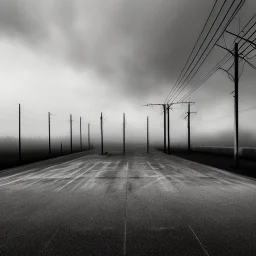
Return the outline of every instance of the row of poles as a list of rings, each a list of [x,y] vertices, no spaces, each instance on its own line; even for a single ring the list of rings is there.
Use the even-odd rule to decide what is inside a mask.
[[[190,153],[191,149],[191,135],[190,137],[191,131],[190,127],[191,114],[197,113],[191,111],[191,105],[196,103],[194,102],[188,101],[190,102],[182,102],[167,104],[163,103],[157,104],[153,104],[151,103],[143,106],[155,106],[153,105],[161,106],[163,107],[163,111],[164,127],[163,125],[164,131],[164,152],[169,154],[171,153],[170,138],[170,109],[172,109],[172,106],[178,104],[188,104],[188,108],[187,115],[184,119],[188,118],[187,122],[188,122],[187,126],[188,132],[188,150]]]
[[[190,126],[191,114],[196,113],[191,111],[191,105],[195,103],[196,102],[192,102],[188,101],[190,102],[185,102],[166,104],[148,104],[144,106],[159,105],[163,106],[164,120],[164,152],[170,154],[170,109],[172,109],[172,105],[179,104],[184,104],[184,103],[188,104],[188,108],[187,115],[184,119],[188,118],[188,126],[187,124],[188,132],[188,150],[190,153],[191,149],[191,139],[190,132],[191,134]],[[105,154],[104,153],[104,148],[103,127],[103,115],[101,111],[100,120],[101,140],[101,155]],[[126,131],[125,127],[126,127],[125,113],[123,113],[123,154],[127,153],[126,152]],[[149,118],[147,115],[147,143],[146,141],[147,147],[147,153],[149,153]],[[167,143],[165,142],[168,142],[168,151],[167,148]]]
[[[72,133],[73,123],[72,114],[70,114],[70,121],[69,119],[70,125],[70,152],[73,153],[73,131]],[[81,151],[83,150],[82,139],[82,119],[80,116],[80,147]],[[90,138],[90,123],[88,123],[88,147],[89,151],[91,149]],[[49,122],[49,146],[51,145],[50,142],[50,119]],[[49,111],[49,118],[51,114],[50,113]]]
[[[188,118],[188,124],[187,126],[188,130],[188,151],[191,152],[190,120],[191,114],[197,112],[191,112],[190,106],[196,102],[192,102],[179,102],[167,104],[148,104],[144,106],[160,105],[163,107],[164,119],[164,152],[170,154],[170,109],[172,109],[172,106],[176,104],[184,104],[184,103],[188,104],[188,109],[187,116],[183,119]],[[239,56],[238,49],[238,42],[235,45],[234,55],[235,69],[235,74],[234,78],[235,82],[234,98],[234,114],[235,112],[234,119],[235,126],[234,147],[234,158],[235,166],[237,167],[239,166],[238,147],[239,149],[238,138],[238,78],[239,80],[238,69]],[[19,159],[21,162],[21,107],[19,103]],[[49,144],[49,155],[51,155],[51,114],[52,113],[48,112]],[[100,117],[101,125],[101,154],[104,155],[103,138],[103,117],[102,112]],[[73,121],[70,113],[70,152],[73,153],[73,146],[72,125]],[[125,112],[123,115],[123,153],[124,155],[126,150],[125,145]],[[147,151],[149,154],[149,120],[147,116]],[[82,133],[81,116],[80,118],[80,147],[82,151]],[[90,150],[90,124],[88,124],[88,145]],[[167,150],[166,137],[166,129],[167,131],[168,152]],[[61,154],[63,154],[62,142],[61,144]],[[167,117],[167,123],[165,122]]]
[[[217,44],[216,45],[226,50],[233,55],[234,59],[234,115],[234,165],[237,169],[238,168],[240,164],[239,155],[239,114],[238,116],[239,110],[239,103],[238,99],[239,87],[239,58],[241,58],[247,62],[249,62],[243,58],[244,57],[239,55],[239,50],[238,43],[235,43],[234,52],[228,49]],[[192,113],[197,113],[195,112],[191,112],[190,108],[192,103],[193,104],[196,102],[176,102],[178,103],[162,104],[148,104],[144,106],[159,105],[163,106],[164,118],[164,150],[165,154],[167,152],[166,147],[166,113],[167,111],[168,128],[167,126],[168,134],[168,153],[170,153],[170,116],[169,112],[172,105],[176,104],[180,104],[187,103],[188,105],[188,109],[187,116],[183,119],[187,118],[188,120],[188,149],[189,153],[191,151],[190,132],[190,118]],[[256,44],[253,42],[249,40],[243,38],[230,32],[226,31],[227,32],[252,44],[256,49]]]
[[[51,136],[51,115],[52,115],[49,111],[48,114],[48,152],[50,157],[52,153]],[[21,144],[22,146],[21,137],[21,104],[19,104],[19,161],[23,160],[22,159],[22,151]],[[70,126],[70,153],[73,153],[73,123],[72,114],[70,114],[70,120],[69,118]],[[83,150],[82,135],[82,119],[80,116],[80,148],[81,152]],[[90,123],[88,123],[88,149],[90,150],[92,147],[90,139]],[[61,151],[61,155],[63,155],[63,143],[61,142],[60,149]]]
[[[126,124],[125,113],[123,113],[123,154],[127,153],[126,152]],[[105,154],[104,153],[104,147],[103,130],[103,115],[101,111],[100,122],[101,138],[101,155]],[[147,148],[147,153],[149,153],[149,118],[147,115],[147,144],[146,142]]]

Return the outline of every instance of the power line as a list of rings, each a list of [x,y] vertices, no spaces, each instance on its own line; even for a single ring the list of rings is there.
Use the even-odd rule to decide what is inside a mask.
[[[195,88],[191,88],[190,91],[185,94],[179,101],[181,101],[185,100],[193,93],[202,85],[214,74],[218,71],[218,69],[227,63],[232,57],[233,56],[229,54],[231,53],[227,53],[209,72],[206,75],[199,83]],[[255,13],[252,18],[249,20],[245,26],[242,31],[244,31],[256,15]],[[256,22],[255,22],[244,35],[248,34],[252,28],[256,25]],[[247,42],[242,42],[244,43],[240,46],[239,51],[246,43]],[[249,44],[242,52],[242,53],[250,47],[250,45]],[[240,38],[238,41],[238,43],[242,41]],[[236,38],[233,44],[235,43],[238,38]],[[250,52],[245,54],[245,56],[251,52],[250,50]],[[253,34],[248,37],[250,38]],[[229,70],[232,66],[228,69]],[[255,39],[256,41],[256,38]]]
[[[175,83],[170,92],[166,98],[164,102],[165,103],[166,103],[172,92],[175,88],[178,83],[180,78],[181,78],[182,74],[184,71],[187,65],[188,64],[191,57],[202,35],[211,16],[216,5],[218,0],[216,0],[212,9],[211,10],[211,11],[203,28],[201,31],[201,32],[191,52],[183,68],[178,78]],[[201,48],[200,46],[200,48],[199,51]],[[193,62],[194,58],[192,61]],[[202,44],[201,45],[202,47]]]
[[[229,54],[227,54],[211,71],[205,76],[195,88],[190,89],[190,91],[181,98],[178,102],[185,100],[196,90],[202,85],[218,70],[221,65],[222,67],[222,63],[223,65],[226,59],[226,57],[229,57]]]
[[[222,6],[217,15],[217,16],[214,21],[211,27],[203,41],[203,42],[200,46],[198,50],[190,64],[183,75],[182,75],[181,79],[178,79],[176,84],[175,82],[175,84],[174,89],[172,93],[172,95],[170,95],[168,100],[166,101],[169,102],[175,92],[174,93],[175,89],[179,86],[179,84],[183,79],[189,70],[194,61],[202,47],[207,38],[208,35],[216,21],[222,9],[226,2],[226,0],[225,1]],[[216,1],[214,5],[214,6],[211,12],[211,14],[216,4]],[[205,25],[206,26],[209,19],[209,16]],[[196,48],[196,45],[195,46]]]
[[[231,8],[235,1],[236,0],[234,0],[226,14],[222,20],[222,21],[217,30],[214,34],[203,53],[198,60],[195,65],[193,69],[192,69],[187,77],[181,84],[176,92],[172,97],[170,100],[172,99],[174,101],[178,96],[185,88],[193,78],[201,67],[206,59],[208,57],[216,43],[218,41],[222,34],[226,29],[229,25],[231,21],[232,21],[234,17],[240,9],[241,7],[241,3],[243,2],[244,4],[244,0],[241,1],[227,23],[224,27],[223,31],[217,39],[216,41],[210,49],[210,50],[204,58],[202,62],[199,66],[195,71],[191,78],[188,77],[191,75],[194,70],[204,54],[211,43],[213,41],[214,37],[223,23],[227,16]],[[188,80],[187,80],[188,78],[190,79]]]
[[[169,102],[173,96],[175,96],[182,86],[186,81],[194,70],[208,48],[215,36],[218,31],[225,20],[231,8],[235,1],[236,0],[234,0],[226,14],[224,18],[221,22],[207,46],[204,51],[201,55],[197,62],[192,69],[189,74],[182,83],[176,91],[169,99]],[[244,1],[242,0],[239,4],[236,9],[231,16],[225,27],[217,40],[218,41],[222,34],[233,19],[234,17],[241,7],[243,5]],[[213,47],[210,50],[210,52],[208,53],[199,67],[195,72],[191,78],[185,86],[187,85],[197,72],[203,63],[210,53],[212,49]],[[222,9],[226,2],[225,0],[214,22],[216,22],[217,19]],[[185,74],[184,74],[181,80],[182,81],[185,76]],[[211,28],[208,33],[209,35]],[[198,55],[194,56],[197,57],[197,56]],[[190,68],[189,66],[188,70]],[[186,73],[188,71],[187,69]],[[192,64],[191,62],[191,64],[190,67]],[[182,90],[183,92],[183,89]]]

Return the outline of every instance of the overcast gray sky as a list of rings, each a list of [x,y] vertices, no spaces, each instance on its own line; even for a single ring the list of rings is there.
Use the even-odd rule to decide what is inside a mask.
[[[2,122],[0,130],[0,136],[17,136],[17,118],[18,102],[22,107],[22,132],[24,136],[47,136],[47,112],[52,111],[52,136],[69,136],[69,114],[73,114],[75,135],[79,133],[79,117],[82,116],[84,136],[87,136],[87,123],[91,122],[92,136],[95,142],[99,137],[99,122],[100,112],[104,113],[104,132],[107,141],[122,141],[122,113],[126,112],[128,141],[145,141],[146,115],[150,117],[151,142],[162,142],[162,117],[159,107],[147,108],[141,105],[150,102],[163,102],[177,78],[214,4],[214,0],[71,0],[0,0],[0,75],[1,79],[0,112]],[[200,144],[213,144],[218,137],[220,144],[233,130],[233,99],[230,93],[233,89],[233,84],[221,70],[208,80],[201,88],[191,95],[191,100],[196,101],[193,110],[198,112],[192,119],[192,140],[197,141],[201,138]],[[243,74],[240,81],[240,110],[255,105],[256,86],[256,71],[245,65]],[[171,112],[171,133],[173,142],[186,142],[186,121],[178,117],[187,110],[184,106]],[[236,32],[253,15],[256,10],[255,0],[247,0],[243,8],[232,23],[232,30]],[[255,111],[241,115],[241,128],[253,138],[256,130]],[[224,53],[221,49],[216,49],[207,62],[205,67],[213,67]],[[214,120],[224,115],[230,115],[230,118]],[[188,85],[188,90],[196,85],[196,81]]]

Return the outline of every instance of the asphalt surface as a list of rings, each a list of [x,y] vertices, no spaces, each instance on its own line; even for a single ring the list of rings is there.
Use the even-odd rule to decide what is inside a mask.
[[[254,179],[247,178],[173,156],[169,156],[157,151],[152,150],[150,154],[136,152],[125,155],[112,154],[101,156],[95,152],[89,155],[77,155],[71,160],[64,157],[55,162],[47,161],[0,173],[0,230],[1,234],[0,245],[0,255],[34,255],[148,255],[197,255],[201,256],[214,255],[218,256],[227,255],[256,255],[256,183]]]

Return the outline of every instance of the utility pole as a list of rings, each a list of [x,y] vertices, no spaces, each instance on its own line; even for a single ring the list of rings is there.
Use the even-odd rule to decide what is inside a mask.
[[[167,105],[167,125],[168,129],[167,127],[168,131],[167,129],[168,144],[168,154],[170,154],[170,105]]]
[[[72,149],[72,123],[73,119],[72,121],[72,116],[70,113],[70,150],[72,155],[73,150]]]
[[[125,113],[123,113],[123,154],[125,154]]]
[[[103,155],[103,120],[102,111],[101,113],[101,118],[100,116],[101,126],[101,155]]]
[[[23,160],[21,158],[21,106],[19,103],[19,161]]]
[[[188,125],[187,123],[188,131],[188,152],[192,151],[191,150],[190,135],[190,103],[188,103]]]
[[[179,104],[187,103],[189,104],[193,104],[196,102],[189,102],[191,101],[187,102],[183,101],[184,102],[179,102],[167,104],[148,104],[143,106],[146,106],[159,105],[163,106],[164,114],[164,151],[166,154],[166,108],[168,112],[167,111],[168,119],[168,153],[170,153],[170,121],[169,110],[172,105]],[[195,112],[189,112],[192,113],[197,113]]]
[[[90,123],[88,123],[88,148],[90,151],[91,146],[90,148],[91,145],[90,144]]]
[[[82,151],[83,150],[82,145],[82,130],[81,117],[80,118],[80,150]]]
[[[149,153],[149,119],[147,115],[147,153]]]
[[[238,168],[240,164],[239,157],[239,117],[238,112],[239,104],[238,100],[239,94],[239,58],[243,59],[244,61],[252,67],[255,68],[255,66],[247,60],[243,55],[244,49],[241,53],[241,55],[239,55],[239,50],[238,43],[235,43],[235,45],[234,52],[218,44],[215,45],[227,51],[233,55],[234,57],[234,109],[234,165],[237,169]],[[248,43],[255,48],[256,46],[255,42],[241,36],[235,34],[226,30],[225,32],[234,36]]]
[[[234,90],[234,131],[235,129],[234,136],[234,163],[235,167],[239,167],[240,163],[239,162],[239,119],[238,110],[239,104],[238,100],[239,94],[239,58],[243,59],[244,61],[252,67],[254,68],[256,67],[245,58],[247,54],[243,56],[244,49],[241,53],[241,55],[239,55],[239,50],[238,43],[235,43],[235,47],[233,52],[227,48],[220,45],[218,44],[214,44],[217,46],[227,51],[233,55],[234,57]],[[246,42],[255,49],[256,47],[255,40],[250,40],[241,36],[226,30],[223,32],[225,32],[229,34]]]
[[[61,156],[63,156],[63,146],[61,141]]]
[[[239,151],[238,153],[239,147],[239,135],[238,133],[239,129],[238,110],[238,93],[239,75],[239,58],[238,43],[235,43],[234,60],[235,65],[234,66],[235,89],[234,92],[234,126],[235,130],[234,139],[234,161],[235,167],[239,167]]]
[[[51,155],[51,119],[50,118],[51,114],[52,113],[48,112],[48,122],[49,136],[49,155]]]
[[[164,151],[166,154],[166,106],[167,105],[163,104],[164,118]]]
[[[191,104],[193,104],[196,102],[181,102],[183,103],[187,103],[188,105],[188,109],[187,116],[183,119],[186,119],[188,116],[188,122],[187,126],[188,130],[188,152],[191,152],[191,133],[190,124],[191,118],[190,118],[192,113],[197,113],[195,112],[191,112]]]
[[[156,105],[161,106],[163,107],[164,119],[164,151],[166,154],[166,104],[148,104],[143,106],[149,106]]]
[[[190,122],[191,118],[190,118],[192,113],[197,113],[195,112],[191,112],[191,104],[193,104],[196,102],[192,102],[188,101],[190,102],[183,102],[173,103],[170,105],[177,104],[181,104],[185,103],[188,104],[188,108],[187,115],[184,119],[186,119],[188,116],[188,122],[187,126],[188,130],[188,152],[191,152],[191,139]]]

